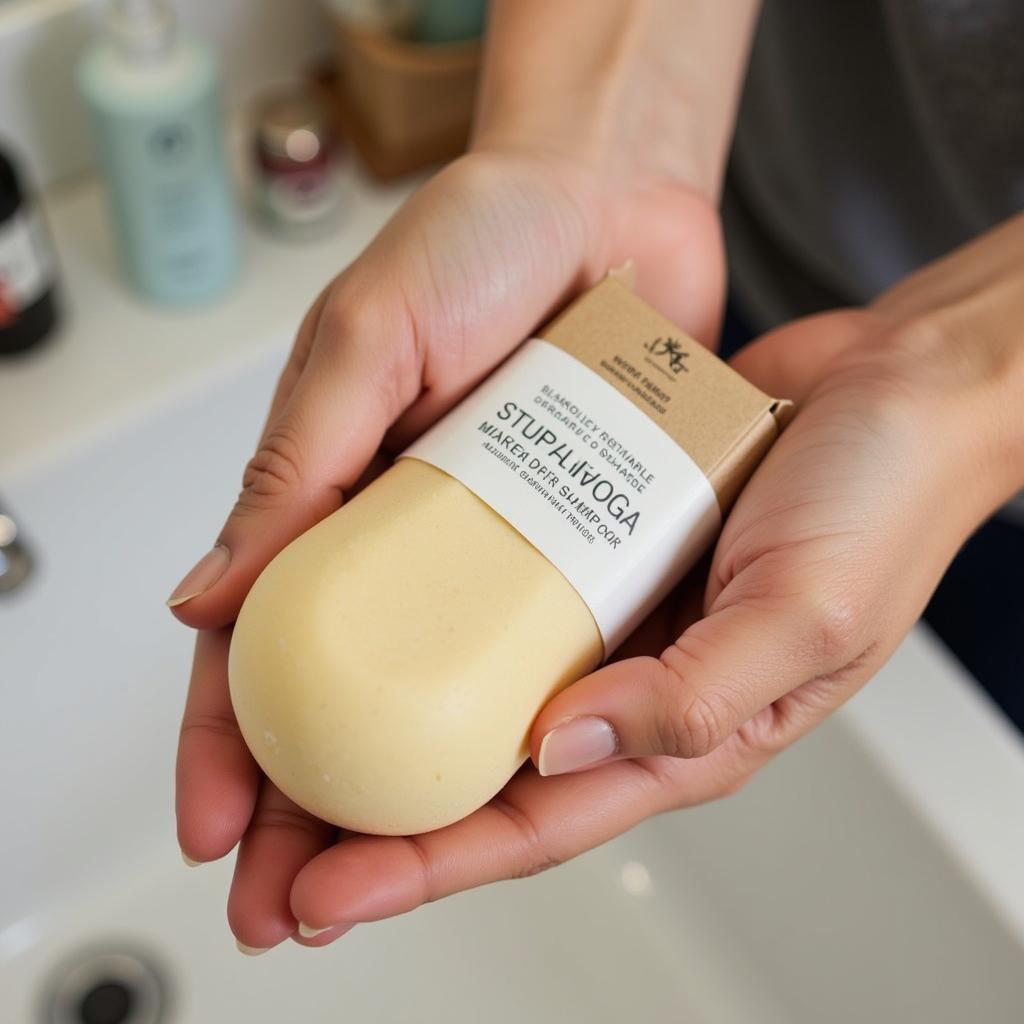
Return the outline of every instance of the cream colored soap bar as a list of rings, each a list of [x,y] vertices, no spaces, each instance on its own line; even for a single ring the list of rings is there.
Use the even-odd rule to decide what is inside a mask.
[[[399,462],[350,502],[290,545],[260,576],[246,600],[235,629],[230,656],[231,697],[243,735],[261,767],[287,796],[322,818],[355,831],[412,835],[458,820],[490,799],[526,759],[529,724],[545,700],[598,664],[602,648],[596,625],[583,601],[555,568],[491,509],[451,477],[415,459]]]
[[[783,405],[762,394],[613,279],[607,279],[574,303],[509,361],[407,456],[331,516],[289,545],[262,573],[242,606],[231,644],[229,672],[232,701],[244,738],[263,770],[286,795],[321,818],[357,832],[410,835],[446,825],[474,811],[497,793],[525,760],[531,722],[551,696],[599,664],[605,646],[641,617],[699,555],[723,512],[778,433]],[[443,471],[436,442],[442,434],[447,445]]]

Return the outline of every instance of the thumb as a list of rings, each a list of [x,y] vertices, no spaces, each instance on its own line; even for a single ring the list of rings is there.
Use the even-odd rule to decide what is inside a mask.
[[[356,483],[374,456],[389,425],[419,389],[419,362],[407,356],[402,332],[368,324],[340,323],[337,315],[323,316],[306,362],[283,402],[279,393],[257,451],[245,468],[240,495],[214,545],[180,581],[167,603],[182,622],[201,629],[217,628],[232,622],[255,579],[272,558],[292,540],[341,506],[345,492]],[[383,336],[389,339],[386,345],[372,343]]]
[[[577,682],[552,699],[539,715],[531,732],[531,753],[541,775],[556,775],[588,768],[616,759],[662,754],[693,759],[710,753],[763,708],[806,682],[832,674],[849,661],[850,625],[840,607],[790,596],[786,599],[741,602],[724,607],[691,626],[660,658],[638,657],[612,663]]]
[[[730,365],[749,381],[770,395],[793,400],[799,405],[823,378],[835,360],[853,347],[863,343],[865,336],[884,329],[886,321],[877,311],[866,309],[839,309],[810,315],[784,324],[770,331],[748,344],[730,359]]]

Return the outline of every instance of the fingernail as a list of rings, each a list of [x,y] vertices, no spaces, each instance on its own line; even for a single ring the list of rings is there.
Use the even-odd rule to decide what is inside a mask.
[[[538,769],[541,776],[557,775],[588,767],[611,756],[617,751],[618,743],[614,729],[608,721],[596,716],[582,716],[570,720],[546,734],[541,743],[538,760]]]
[[[331,938],[331,942],[345,935],[356,926],[355,922],[348,923],[343,925],[333,925],[326,928],[313,928],[300,922],[297,932],[297,935],[293,936],[293,941],[298,942],[300,938],[310,940],[328,932],[334,933]],[[330,942],[325,945],[330,945]]]
[[[269,947],[262,948],[249,946],[240,941],[236,940],[237,949],[244,955],[252,957],[258,956],[266,952]]]
[[[217,544],[199,560],[180,582],[166,602],[168,607],[174,608],[204,593],[217,583],[229,566],[231,557],[228,548],[221,544]]]
[[[182,851],[181,850],[181,855],[184,862],[188,867],[193,868],[200,866],[202,862],[194,860]]]

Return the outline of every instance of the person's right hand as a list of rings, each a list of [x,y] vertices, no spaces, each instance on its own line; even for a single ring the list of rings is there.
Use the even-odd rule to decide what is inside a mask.
[[[566,155],[495,150],[473,152],[445,168],[408,201],[361,257],[327,286],[308,311],[280,380],[257,452],[244,470],[242,491],[213,548],[182,581],[169,602],[180,621],[210,633],[199,640],[180,744],[177,794],[178,834],[184,855],[198,862],[224,857],[245,835],[229,911],[232,927],[252,944],[271,945],[293,933],[296,925],[288,906],[289,885],[300,868],[330,843],[335,830],[300,813],[260,773],[237,729],[229,699],[226,666],[228,630],[256,576],[286,544],[337,508],[377,460],[399,451],[450,407],[567,299],[597,280],[606,269],[635,259],[638,270],[637,291],[692,335],[708,345],[717,335],[724,283],[723,256],[716,211],[697,190],[631,175],[629,185]]]

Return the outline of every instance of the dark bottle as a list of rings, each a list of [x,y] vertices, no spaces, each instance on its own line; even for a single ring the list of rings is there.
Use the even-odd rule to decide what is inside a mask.
[[[57,313],[54,295],[56,267],[49,238],[36,205],[23,191],[16,171],[7,155],[0,148],[0,355],[29,349],[44,340],[56,325]]]

